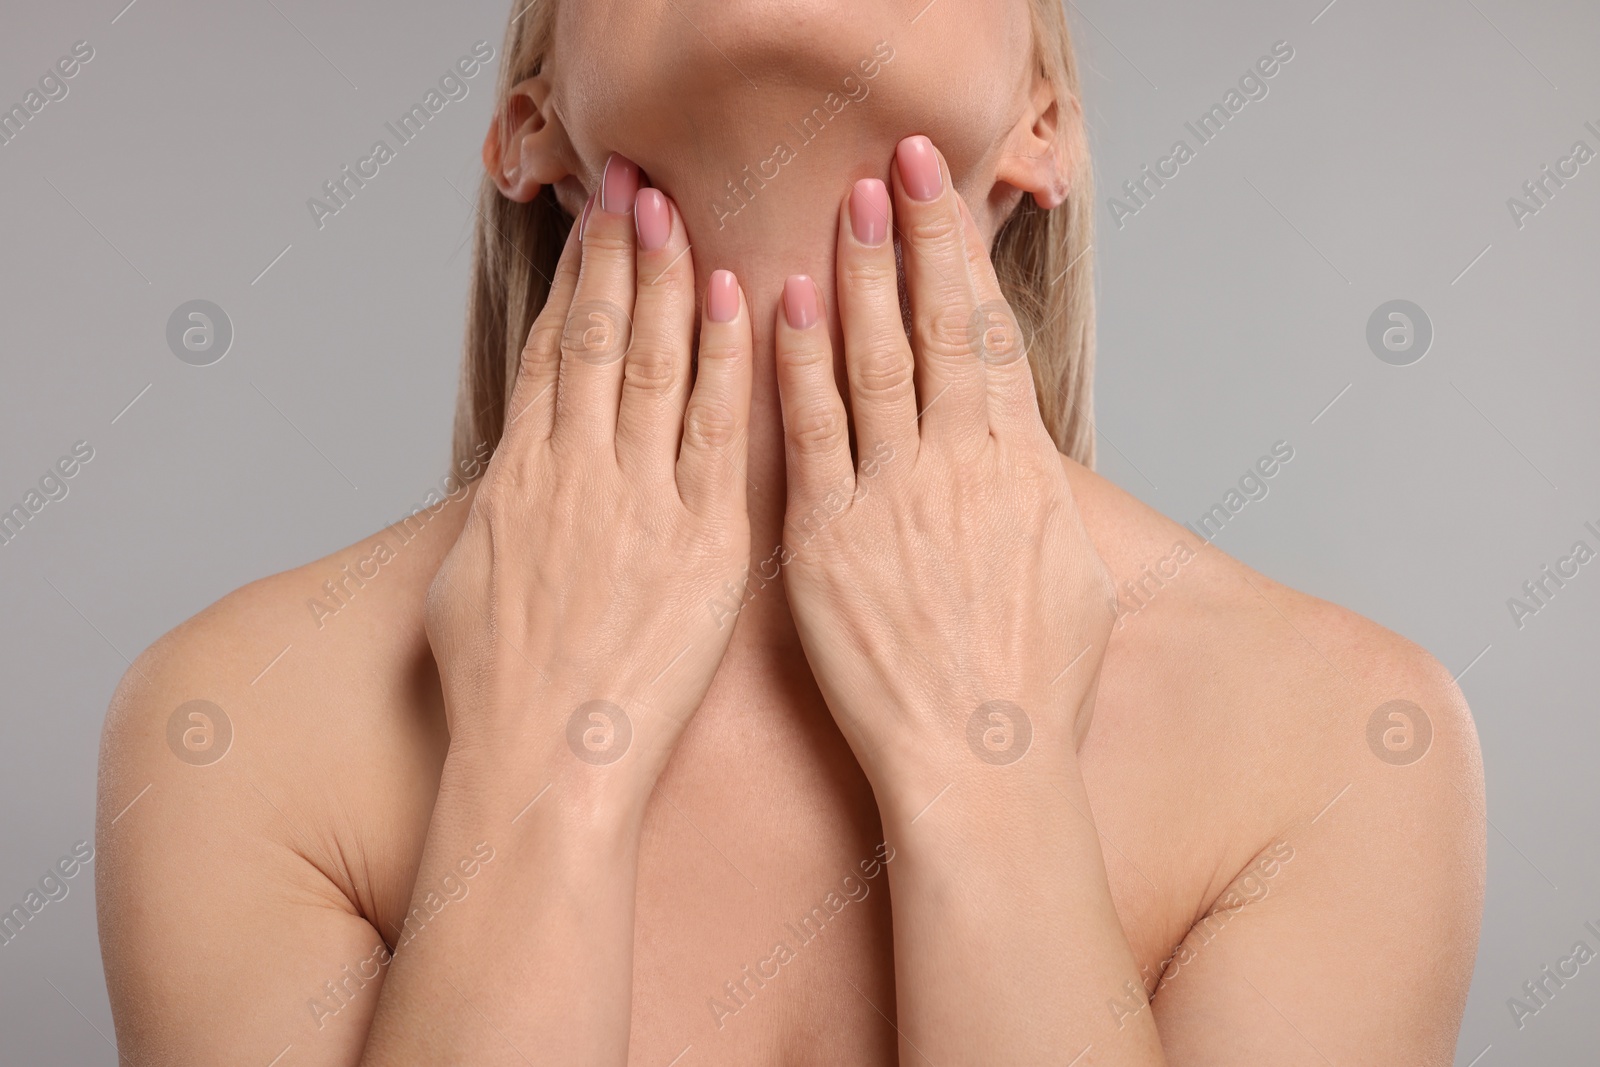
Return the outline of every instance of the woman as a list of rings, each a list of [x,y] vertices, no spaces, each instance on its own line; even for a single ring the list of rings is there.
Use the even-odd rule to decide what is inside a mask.
[[[469,335],[452,498],[335,556],[239,590],[147,650],[116,696],[104,738],[98,878],[104,956],[122,1051],[132,1063],[1013,1064],[1450,1063],[1474,955],[1483,883],[1482,777],[1471,720],[1450,677],[1431,657],[1377,626],[1255,574],[1092,474],[1089,168],[1067,28],[1055,0],[763,4],[666,0],[539,0],[512,13],[486,164]],[[224,759],[173,758],[211,743],[219,714],[232,724]]]

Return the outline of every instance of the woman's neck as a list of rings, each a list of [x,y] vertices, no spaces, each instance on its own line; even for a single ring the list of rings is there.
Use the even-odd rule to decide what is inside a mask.
[[[891,148],[851,144],[849,131],[833,130],[837,142],[826,152],[797,153],[768,180],[776,164],[757,169],[764,156],[735,168],[699,160],[679,174],[650,174],[654,183],[673,198],[684,218],[701,294],[713,270],[730,269],[741,283],[752,319],[755,357],[748,451],[747,485],[751,531],[751,586],[741,613],[740,636],[753,634],[762,642],[792,643],[793,631],[779,579],[761,581],[776,570],[770,561],[782,539],[786,495],[785,454],[782,415],[774,369],[774,324],[785,279],[794,274],[811,275],[823,293],[842,375],[842,348],[833,297],[834,258],[839,204],[855,180],[873,175],[887,180]],[[841,165],[841,151],[858,159],[881,159],[878,167]],[[719,158],[741,158],[730,152]]]

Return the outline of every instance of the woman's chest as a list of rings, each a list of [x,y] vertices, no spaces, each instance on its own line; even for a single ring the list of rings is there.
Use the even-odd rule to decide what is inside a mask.
[[[833,723],[802,656],[729,658],[662,775],[647,811],[639,860],[634,947],[632,1061],[645,1064],[831,1065],[897,1063],[891,885],[895,842],[884,840],[873,792]],[[1092,781],[1110,783],[1091,793],[1097,820],[1116,829],[1102,841],[1114,898],[1140,965],[1155,968],[1185,933],[1195,879],[1172,866],[1174,821],[1125,815],[1146,810],[1151,784],[1137,768],[1097,767]],[[379,898],[404,901],[405,893],[389,891]]]

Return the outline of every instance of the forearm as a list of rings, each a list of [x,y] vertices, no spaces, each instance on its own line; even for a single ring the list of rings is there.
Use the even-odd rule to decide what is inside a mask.
[[[446,763],[405,929],[389,932],[397,941],[362,1064],[624,1064],[627,1059],[640,799],[606,792],[602,778],[565,751],[534,756],[499,749],[450,753]],[[459,861],[486,846],[494,850],[461,898],[439,907],[446,879],[459,876]]]
[[[1098,837],[1075,763],[1051,774],[1027,763],[1041,754],[1033,753],[1016,765],[965,769],[958,776],[923,774],[883,804],[886,836],[897,853],[891,876],[901,1062],[1156,1065],[1165,1062],[1133,957],[1112,902]],[[931,805],[943,779],[951,787]]]

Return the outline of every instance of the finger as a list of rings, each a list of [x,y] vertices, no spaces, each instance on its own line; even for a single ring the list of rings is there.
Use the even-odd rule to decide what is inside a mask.
[[[749,412],[753,357],[753,343],[749,312],[736,277],[726,270],[715,270],[708,285],[702,322],[696,379],[684,415],[681,447],[677,462],[677,481],[681,499],[692,512],[702,515],[727,515],[747,506],[746,490]]]
[[[964,200],[957,196],[963,226],[969,274],[973,281],[979,302],[979,311],[974,321],[976,346],[985,367],[990,427],[996,434],[1025,434],[1039,431],[1048,436],[1039,410],[1026,339],[1022,334],[1019,322],[1004,295],[981,234]]]
[[[579,274],[580,249],[578,226],[573,224],[559,260],[544,304],[534,321],[522,350],[507,410],[507,422],[502,437],[501,451],[515,452],[547,439],[550,435],[556,403],[556,388],[561,356],[561,340]]]
[[[836,280],[851,401],[850,412],[855,428],[859,455],[878,455],[883,447],[914,452],[919,436],[912,353],[902,317],[893,244],[888,238],[893,226],[887,186],[879,179],[864,179],[856,182],[840,212],[837,252]]]
[[[846,415],[835,378],[833,354],[827,326],[821,314],[820,297],[811,278],[798,274],[787,279],[781,308],[776,312],[775,361],[784,428],[790,514],[812,509],[830,491],[841,490],[854,494],[855,475],[850,453]]]
[[[917,135],[903,139],[896,148],[895,189],[907,293],[910,306],[922,440],[971,445],[988,435],[987,398],[983,366],[973,345],[973,323],[977,305],[968,273],[961,218],[941,157],[926,136]]]
[[[624,358],[630,336],[635,284],[635,243],[632,207],[641,180],[637,165],[615,153],[608,160],[600,182],[599,195],[580,222],[581,264],[576,290],[563,333],[552,442],[586,452],[602,447],[612,454]]]
[[[656,189],[639,189],[634,211],[638,243],[636,256],[637,284],[631,339],[625,360],[616,436],[617,461],[624,467],[664,478],[671,473],[681,439],[684,405],[688,389],[695,306],[695,276],[686,233],[670,200]]]

